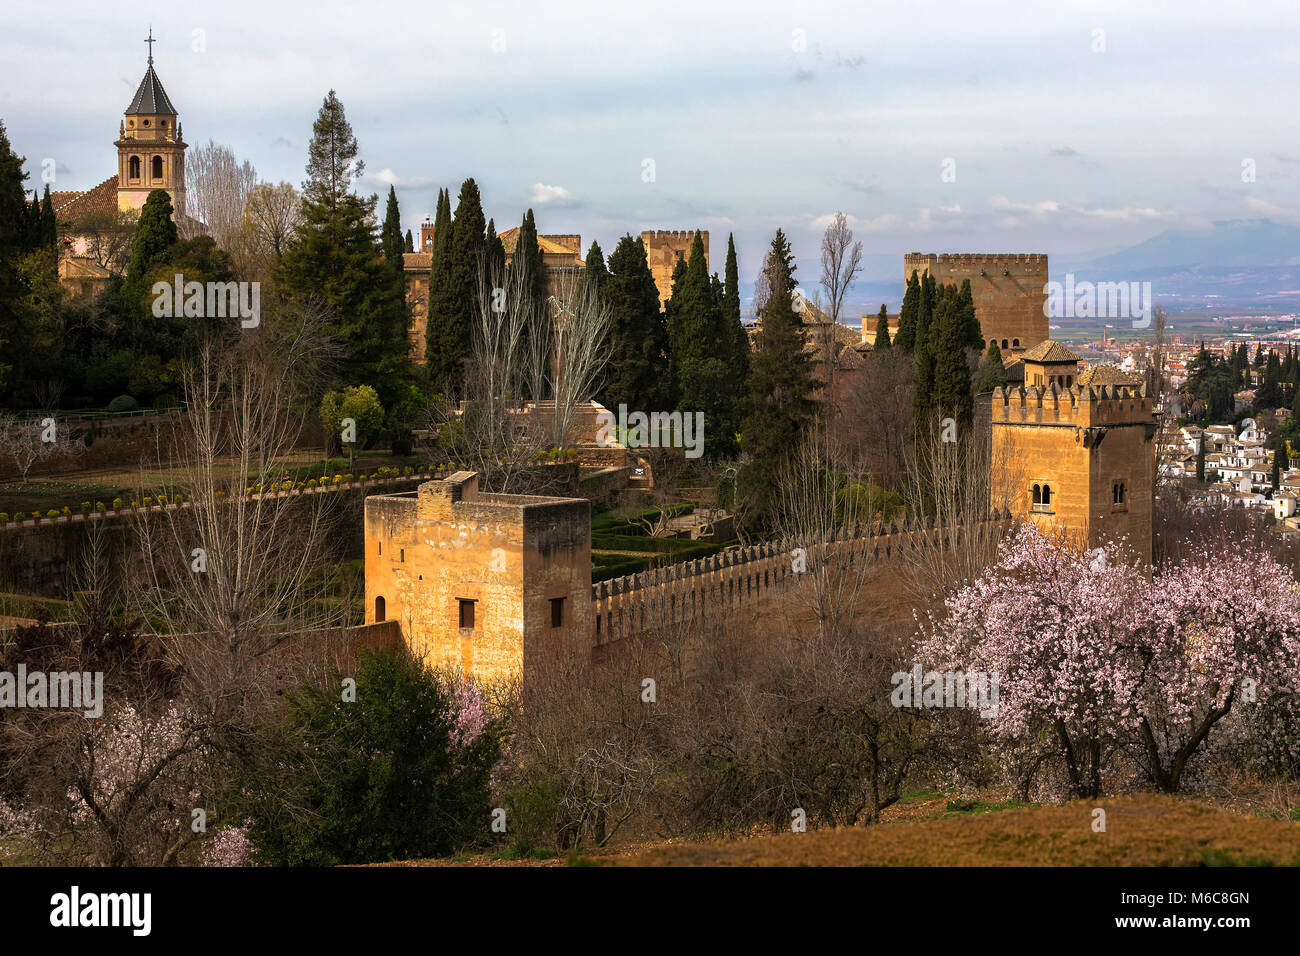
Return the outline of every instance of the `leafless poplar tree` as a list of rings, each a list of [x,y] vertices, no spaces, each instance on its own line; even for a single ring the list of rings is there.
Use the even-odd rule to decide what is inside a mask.
[[[204,234],[210,235],[220,248],[226,249],[240,229],[249,195],[257,182],[256,171],[249,161],[239,162],[232,150],[210,141],[192,150],[186,162],[186,203],[185,216],[178,224],[182,237],[188,239]]]
[[[835,333],[842,316],[844,298],[862,268],[862,242],[853,240],[853,232],[844,213],[837,212],[825,231],[821,246],[822,275],[820,280],[827,297],[825,311],[830,321],[830,335],[827,341],[825,358],[828,381],[828,410],[834,406],[836,397],[835,354],[836,337]]]
[[[292,184],[283,181],[277,184],[259,183],[250,190],[243,214],[243,230],[247,232],[253,243],[257,254],[278,261],[301,225],[301,200],[298,191]]]
[[[284,465],[312,411],[305,399],[314,395],[325,350],[323,308],[311,305],[280,312],[256,330],[241,331],[237,340],[208,338],[183,376],[184,406],[170,447],[163,454],[185,506],[140,514],[136,527],[144,563],[144,586],[135,594],[140,616],[165,639],[173,658],[184,662],[191,697],[217,728],[236,725],[251,704],[273,691],[270,673],[273,653],[294,638],[347,622],[340,602],[330,599],[332,514],[338,496],[324,493],[273,496],[286,488]]]

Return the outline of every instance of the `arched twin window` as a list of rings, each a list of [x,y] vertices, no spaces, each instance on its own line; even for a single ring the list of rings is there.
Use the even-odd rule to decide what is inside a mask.
[[[1113,506],[1117,508],[1122,507],[1126,504],[1126,484],[1122,481],[1115,481],[1113,485],[1112,500]]]
[[[141,173],[141,162],[139,156],[131,156],[129,160],[129,169],[128,174],[130,179],[135,180],[139,180]]]
[[[1053,492],[1049,484],[1045,483],[1034,483],[1032,486],[1032,499],[1033,509],[1044,511],[1050,510]]]

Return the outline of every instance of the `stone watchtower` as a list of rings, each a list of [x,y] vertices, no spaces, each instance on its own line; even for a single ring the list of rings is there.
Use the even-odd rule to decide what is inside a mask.
[[[480,680],[523,678],[544,660],[573,654],[590,655],[593,628],[589,500],[481,493],[476,472],[457,472],[444,480],[425,482],[414,492],[366,497],[365,506],[365,567],[366,623],[396,619],[411,651],[434,665],[456,665]]]
[[[146,72],[134,97],[127,109],[119,130],[117,196],[119,211],[139,211],[153,189],[164,189],[170,194],[176,219],[185,213],[184,153],[187,147],[183,139],[177,112],[167,95],[153,67],[152,47],[153,39],[150,32],[150,53]]]
[[[1134,555],[1149,565],[1152,558],[1152,532],[1155,414],[1147,389],[1108,365],[1079,373],[1071,352],[1059,343],[1048,342],[1026,355],[1026,386],[994,390],[992,397],[993,507],[1008,503],[1014,516],[1026,516],[1045,530],[1062,530],[1083,547],[1094,548],[1123,536]]]
[[[672,294],[672,276],[677,258],[688,258],[695,235],[695,230],[646,230],[639,235],[646,249],[647,260],[661,300],[662,308]],[[709,260],[709,232],[701,230],[700,234],[707,267]]]
[[[1049,327],[1047,312],[1048,257],[1044,254],[934,254],[912,253],[904,256],[904,281],[909,280],[914,270],[923,277],[928,271],[941,284],[961,284],[964,279],[970,279],[973,299],[986,347],[996,340],[1004,356],[1010,358],[1048,339]]]

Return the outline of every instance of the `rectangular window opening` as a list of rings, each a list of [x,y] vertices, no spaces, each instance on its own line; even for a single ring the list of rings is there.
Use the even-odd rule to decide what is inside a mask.
[[[564,597],[550,599],[551,611],[551,624],[552,628],[559,628],[563,626],[563,610],[565,599]]]
[[[458,599],[459,628],[464,629],[473,629],[475,626],[475,607],[476,601],[472,599]]]

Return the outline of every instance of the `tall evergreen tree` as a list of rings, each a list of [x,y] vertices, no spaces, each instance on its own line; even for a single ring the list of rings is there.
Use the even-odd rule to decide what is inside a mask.
[[[973,420],[972,386],[967,352],[970,330],[970,316],[966,311],[962,293],[954,286],[943,286],[929,333],[934,364],[934,379],[931,400],[934,411],[941,417],[952,417],[957,423],[960,435],[965,435]]]
[[[737,408],[742,408],[748,394],[747,385],[750,362],[749,336],[742,323],[739,288],[738,265],[733,235],[729,233],[727,254],[724,269],[724,281],[722,301],[722,320],[728,335],[728,358],[729,380],[735,389]]]
[[[13,152],[4,124],[0,120],[0,401],[6,399],[16,379],[26,317],[20,303],[22,287],[19,271],[19,259],[27,247],[28,217],[25,183],[28,174],[22,169],[26,159]]]
[[[1272,466],[1272,482],[1273,496],[1277,495],[1280,489],[1280,481],[1289,468],[1289,462],[1285,446],[1285,440],[1275,449]]]
[[[341,103],[331,89],[314,122],[303,192],[301,229],[276,270],[283,290],[293,299],[322,299],[329,312],[332,335],[343,353],[334,385],[372,385],[386,407],[392,407],[409,374],[406,309],[401,283],[393,280],[392,266],[385,261],[377,238],[376,195],[364,198],[352,193],[351,185],[364,169],[357,143]]]
[[[668,358],[668,340],[658,294],[642,240],[626,234],[618,243],[608,262],[608,275],[603,284],[603,294],[610,308],[611,321],[608,339],[609,359],[603,384],[598,394],[598,402],[616,412],[621,402],[634,411],[668,411],[677,404],[670,378],[665,372]]]
[[[533,306],[544,316],[549,316],[550,312],[545,306],[548,293],[548,277],[538,238],[538,234],[533,210],[529,208],[523,217],[511,261],[514,264],[527,265]]]
[[[668,332],[682,413],[704,412],[707,455],[724,456],[733,455],[740,414],[739,397],[730,378],[727,346],[730,341],[730,330],[722,318],[722,283],[708,274],[701,233],[697,231],[693,240],[685,274],[674,300],[674,318]]]
[[[489,277],[504,273],[506,257],[503,243],[496,231],[494,221],[489,219],[485,235],[484,255],[487,273]]]
[[[594,289],[598,294],[602,292],[605,282],[609,275],[602,250],[597,241],[593,241],[590,246],[585,261],[582,282]]]
[[[427,331],[427,354],[431,379],[442,389],[458,390],[463,383],[464,360],[469,353],[470,333],[478,293],[479,271],[484,249],[486,224],[477,185],[472,178],[464,180],[459,194],[453,222],[447,268],[440,278],[444,279],[436,306],[431,297]]]
[[[54,245],[57,241],[57,222],[49,186],[47,183],[44,188],[44,193],[41,203],[42,245]]]
[[[443,355],[445,327],[443,323],[433,321],[433,315],[444,316],[455,310],[455,299],[452,274],[452,247],[454,231],[448,190],[440,190],[435,212],[435,223],[429,285],[426,330],[426,363],[430,381],[436,389],[444,390],[454,383],[460,345],[454,343],[451,355]]]
[[[801,442],[806,427],[816,416],[817,402],[811,397],[815,386],[812,357],[805,350],[802,324],[793,307],[792,295],[796,287],[794,256],[783,232],[778,228],[764,265],[768,296],[760,311],[761,326],[751,360],[748,403],[741,434],[741,449],[752,458],[741,476],[741,493],[747,497],[761,522],[773,506],[781,465]]]
[[[918,271],[914,270],[907,282],[901,309],[898,330],[893,344],[910,355],[915,349],[919,308],[920,307],[921,285]]]
[[[1000,349],[996,341],[990,341],[989,346],[979,366],[971,388],[972,393],[977,396],[987,393],[998,387],[1004,387],[1008,384],[1005,367]]]
[[[975,308],[970,280],[963,278],[959,292],[958,305],[960,313],[959,317],[963,328],[965,347],[980,351],[984,349],[983,333]]]
[[[883,350],[892,348],[889,334],[887,306],[882,303],[877,319],[875,341],[873,346],[874,350]]]
[[[1205,482],[1205,438],[1203,434],[1198,443],[1196,461],[1196,478],[1198,482]]]
[[[408,253],[414,253],[415,251],[412,232],[408,229],[405,235],[405,247],[404,251]]]
[[[935,355],[930,340],[930,327],[933,317],[936,290],[932,289],[931,277],[928,273],[920,279],[915,345],[913,351],[916,362],[913,397],[913,430],[919,435],[928,425],[933,412],[933,395],[935,371]]]
[[[381,232],[381,246],[386,260],[401,274],[403,267],[403,253],[406,245],[400,228],[400,214],[394,187],[390,185],[390,191],[387,199],[386,212]]]

